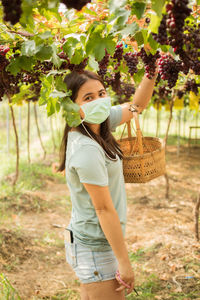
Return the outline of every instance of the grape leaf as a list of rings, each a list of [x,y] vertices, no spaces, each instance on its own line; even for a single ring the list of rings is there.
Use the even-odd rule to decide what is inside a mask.
[[[133,75],[134,81],[136,84],[139,84],[141,81],[144,75],[144,69],[139,69],[137,73]]]
[[[127,1],[128,0],[119,0],[121,1],[113,0],[109,0],[109,8],[110,14],[115,13],[120,7],[124,7],[126,5]]]
[[[142,2],[134,2],[131,6],[131,11],[133,15],[135,14],[139,20],[140,19],[141,19],[144,13],[146,7],[146,3]]]
[[[136,34],[134,36],[134,37],[137,42],[138,46],[142,46],[140,45],[144,44],[144,40],[143,35],[141,31],[140,31],[136,32]]]
[[[6,70],[15,76],[16,76],[19,71],[20,73],[21,68],[20,67],[19,60],[18,56],[17,58],[11,59],[11,60],[10,64],[6,67]]]
[[[32,56],[36,54],[37,50],[36,49],[36,45],[34,40],[29,40],[22,43],[21,51],[22,55],[28,56]]]
[[[43,33],[38,35],[38,37],[42,39],[43,40],[47,39],[51,37],[52,38],[53,37],[50,31],[46,31]]]
[[[158,33],[158,28],[160,24],[161,20],[161,18],[156,15],[152,14],[151,15],[151,19],[149,27],[150,30],[155,33]]]
[[[65,98],[68,94],[61,91],[55,90],[54,91],[50,93],[49,97],[56,98]]]
[[[47,108],[47,113],[48,117],[55,113],[55,108],[56,102],[57,100],[52,98],[48,98],[47,103],[46,110]]]
[[[52,56],[51,60],[56,67],[59,68],[61,66],[62,62],[60,58],[57,54],[57,48],[55,44],[53,44],[51,45],[53,53]]]
[[[67,87],[64,81],[63,77],[59,76],[56,76],[55,79],[55,87],[57,91],[62,91],[67,92]],[[68,92],[68,95],[72,94]]]
[[[154,54],[155,54],[155,53],[159,47],[159,45],[154,39],[151,33],[150,33],[148,37],[148,42],[151,48],[150,50],[152,54]],[[153,49],[154,50],[153,53],[152,52],[151,50]]]
[[[39,51],[39,52],[36,53],[36,58],[39,60],[44,61],[42,60],[47,60],[51,58],[53,53],[52,47],[50,46],[43,45]]]
[[[35,59],[34,57],[20,56],[19,59],[19,65],[22,70],[31,71],[32,69],[33,64],[35,63]]]
[[[105,54],[105,49],[107,49],[108,53],[112,55],[114,53],[115,49],[115,43],[112,39],[112,37],[107,37],[103,38],[98,34],[94,33],[96,34],[92,34],[88,41],[87,45],[86,46],[86,51],[87,55],[91,54],[92,53],[99,62],[104,56]]]
[[[70,59],[74,53],[76,45],[79,43],[79,40],[76,38],[72,36],[70,37],[68,37],[67,40],[63,46],[63,50],[69,57]]]
[[[94,71],[100,70],[99,69],[99,68],[98,64],[93,55],[90,55],[89,57],[88,64],[89,68]]]
[[[151,7],[161,19],[162,16],[162,10],[165,3],[165,0],[151,0],[152,7]]]
[[[129,35],[134,35],[139,29],[139,27],[137,23],[136,22],[132,22],[134,23],[128,24],[120,31],[116,32],[116,34],[121,34],[123,38],[128,36]]]

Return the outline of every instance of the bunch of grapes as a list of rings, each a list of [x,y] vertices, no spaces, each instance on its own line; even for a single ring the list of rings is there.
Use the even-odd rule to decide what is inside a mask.
[[[168,82],[168,87],[171,88],[175,86],[178,78],[179,73],[181,69],[181,63],[180,61],[176,61],[172,56],[168,55],[162,55],[158,62],[159,69],[158,70],[161,76],[161,79],[169,81]]]
[[[123,103],[127,101],[129,101],[130,97],[135,93],[135,88],[133,84],[124,82],[125,81],[121,81],[121,76],[120,72],[115,72],[117,73],[112,74],[111,77],[106,76],[104,82],[105,80],[106,87],[111,86],[113,91],[116,93],[119,103]]]
[[[152,33],[153,38],[159,43],[162,45],[167,45],[168,43],[167,27],[166,23],[167,19],[167,15],[165,14],[163,14],[162,17],[162,19],[158,29],[158,34],[154,33]]]
[[[0,71],[4,70],[5,68],[9,63],[9,62],[4,55],[0,55]]]
[[[40,77],[40,72],[36,71],[37,72],[30,72],[32,73],[28,72],[24,73],[23,76],[22,81],[25,82],[26,85],[38,82],[41,82]]]
[[[195,93],[197,96],[199,92],[198,93],[198,88],[200,85],[200,84],[197,84],[195,80],[196,79],[188,79],[185,84],[184,86],[184,90],[185,92],[189,92],[191,91]]]
[[[91,0],[74,0],[76,1],[72,0],[62,0],[60,1],[66,5],[68,9],[75,8],[73,9],[81,10],[86,4],[91,2]]]
[[[13,26],[14,25],[18,22],[19,22],[20,17],[22,13],[21,4],[21,0],[11,0],[13,1],[7,0],[2,0],[2,1],[4,16],[3,18],[5,22],[6,21],[10,22]]]
[[[188,0],[172,0],[171,3],[167,4],[166,6],[167,16],[167,20],[166,22],[169,34],[170,34],[169,43],[174,49],[175,52],[183,47],[183,29],[185,21],[185,19],[189,16],[192,11],[191,9],[187,7],[187,6],[189,2]]]
[[[139,53],[138,51],[138,56],[140,56],[144,64],[145,72],[147,78],[151,79],[155,76],[156,68],[156,62],[159,57],[160,59],[160,54],[158,50],[155,55],[152,55],[151,52],[148,56],[144,48],[143,46],[140,51]]]
[[[129,101],[129,100],[131,97],[135,92],[135,88],[133,84],[122,82],[121,86],[122,90],[122,95],[126,96],[125,97],[124,101],[125,99],[125,101]]]
[[[182,90],[178,90],[177,92],[177,96],[180,100],[184,95],[184,91]]]
[[[43,74],[46,74],[53,69],[53,63],[49,61],[44,61],[42,62],[41,62],[34,66],[34,71],[41,70],[39,71]]]
[[[6,58],[5,56],[6,54],[10,49],[10,48],[3,45],[0,45],[0,71],[4,70],[5,68],[9,63],[9,62]]]
[[[0,98],[2,98],[4,94],[7,94],[12,95],[18,93],[19,93],[19,88],[18,84],[21,80],[22,75],[20,73],[15,76],[12,75],[4,70],[0,73]]]
[[[126,53],[123,55],[124,59],[125,60],[128,67],[128,68],[130,75],[132,75],[136,73],[137,73],[138,69],[137,70],[138,58],[136,53],[129,52],[127,53]]]
[[[63,69],[69,69],[71,71],[82,72],[85,68],[87,65],[89,57],[88,59],[88,57],[84,59],[83,60],[80,64],[73,64],[71,63],[69,58],[68,58],[67,54],[66,54],[63,52],[59,53],[58,55],[61,59],[66,60],[61,64],[60,68]]]
[[[98,63],[99,65],[99,69],[98,73],[103,79],[106,73],[107,73],[107,69],[109,62],[110,55],[105,48],[105,54],[102,60]]]
[[[118,44],[115,49],[114,56],[113,54],[113,58],[116,62],[116,64],[114,68],[116,71],[120,65],[120,63],[123,57],[123,44],[121,43],[122,44]]]

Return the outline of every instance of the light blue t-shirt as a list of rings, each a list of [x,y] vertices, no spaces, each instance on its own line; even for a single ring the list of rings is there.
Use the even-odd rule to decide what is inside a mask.
[[[102,147],[95,141],[77,131],[69,132],[66,154],[66,180],[70,191],[72,206],[72,211],[70,223],[68,227],[73,231],[75,241],[88,247],[93,250],[100,251],[110,250],[111,248],[102,230],[91,199],[83,184],[84,183],[92,184],[102,186],[108,186],[114,206],[118,214],[122,228],[123,233],[125,234],[126,214],[126,198],[125,187],[122,164],[122,160],[112,161],[106,156]],[[110,121],[111,131],[115,131],[116,128],[120,123],[122,116],[122,109],[120,105],[118,105],[111,108],[111,112],[109,117]]]

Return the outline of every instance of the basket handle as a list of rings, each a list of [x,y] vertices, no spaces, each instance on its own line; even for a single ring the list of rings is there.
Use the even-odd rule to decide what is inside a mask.
[[[143,150],[142,135],[142,133],[140,127],[138,115],[138,113],[134,113],[133,115],[134,121],[135,119],[136,129],[136,134],[138,142],[139,152],[140,155],[143,155],[144,151]],[[132,152],[130,153],[131,155],[132,153]],[[133,151],[133,149],[131,150]]]
[[[133,113],[133,117],[135,121],[136,127],[136,136],[137,138],[139,151],[140,155],[143,155],[144,151],[143,148],[142,137],[142,133],[140,127],[138,115],[138,113]],[[125,130],[126,125],[127,126],[128,136],[128,138],[131,138],[132,137],[131,130],[131,120],[127,122],[126,123],[123,129],[120,139],[121,141]],[[130,148],[130,155],[132,155],[134,148],[133,142],[131,139],[129,140]]]

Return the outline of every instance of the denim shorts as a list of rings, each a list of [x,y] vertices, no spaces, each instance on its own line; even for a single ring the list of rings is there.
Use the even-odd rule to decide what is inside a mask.
[[[115,276],[118,266],[117,260],[112,250],[104,251],[94,251],[86,247],[76,243],[70,243],[64,240],[65,244],[66,258],[67,263],[71,266],[74,271],[76,275],[82,283],[89,283],[108,280],[115,279]]]

